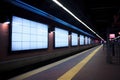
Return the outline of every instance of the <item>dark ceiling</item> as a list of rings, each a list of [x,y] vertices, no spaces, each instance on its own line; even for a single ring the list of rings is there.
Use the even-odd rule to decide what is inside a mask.
[[[120,14],[119,8],[120,10],[120,5],[118,0],[57,0],[61,3],[73,13],[80,19],[90,27],[102,37],[106,40],[107,29],[111,28],[112,27],[114,22],[114,18],[113,18],[116,14]],[[56,4],[51,0],[20,0],[22,1],[29,4],[46,12],[63,20],[77,27],[87,31],[87,32],[92,33],[91,31],[90,31],[86,28],[80,23],[69,14]],[[119,30],[120,32],[120,27]]]
[[[114,21],[114,15],[119,14],[119,11],[120,5],[118,0],[57,0],[60,2],[67,8],[72,12],[80,19],[84,22],[96,32],[102,37],[105,39],[106,39],[107,29],[111,27],[112,27],[112,25]],[[23,1],[38,8],[42,9],[42,10],[47,12],[63,20],[76,26],[81,28],[82,29],[86,30],[90,33],[92,33],[88,30],[80,23],[71,16],[60,7],[57,5],[51,0],[21,0]]]
[[[94,28],[95,26],[95,28],[100,35],[105,39],[106,39],[107,31],[107,29],[111,29],[109,28],[113,27],[114,20],[114,16],[118,14],[119,14],[120,4],[119,6],[119,1],[117,0],[94,0],[96,1],[92,0],[84,0],[85,6],[84,4],[85,8],[86,12],[85,10],[86,14],[87,16],[88,14],[88,17],[91,21],[93,25]],[[120,25],[118,26],[120,27]],[[120,30],[120,28],[118,29]]]

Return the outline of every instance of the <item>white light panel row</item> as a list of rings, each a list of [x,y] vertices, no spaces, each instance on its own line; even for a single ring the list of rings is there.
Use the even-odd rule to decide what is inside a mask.
[[[82,35],[80,35],[80,45],[84,45],[84,36]]]
[[[71,34],[72,38],[72,46],[74,46],[78,45],[78,34],[74,33]]]
[[[40,23],[26,19],[14,16],[12,18],[12,48],[11,46],[12,50],[13,51],[26,50],[37,49],[41,49],[48,48],[48,25]],[[55,30],[55,47],[67,47],[69,46],[68,35],[69,31],[62,29],[56,27]],[[84,43],[87,44],[91,44],[91,39],[86,36],[85,35],[85,39],[83,35],[80,35],[80,45],[84,45]],[[72,46],[74,46],[78,45],[78,35],[79,34],[73,33],[71,34],[72,38],[71,43],[72,41]]]
[[[63,29],[57,28],[55,28],[55,47],[67,47],[68,45],[68,31]]]

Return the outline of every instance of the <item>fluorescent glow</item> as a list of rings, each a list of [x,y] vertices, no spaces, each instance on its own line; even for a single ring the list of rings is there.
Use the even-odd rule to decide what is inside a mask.
[[[82,35],[80,35],[80,45],[84,45],[84,36]]]
[[[88,38],[89,37],[85,36],[85,43],[87,46],[88,42]]]
[[[115,34],[109,34],[109,37],[110,39],[115,38]]]
[[[94,31],[81,20],[77,17],[69,10],[65,7],[57,0],[53,0],[53,2],[54,2],[61,7],[72,16],[78,21],[81,23],[87,28],[91,31],[102,40],[105,40],[101,37]]]
[[[0,23],[0,26],[2,30],[3,31],[7,32],[8,31],[9,25],[4,23]]]
[[[40,23],[25,19],[19,17],[13,16],[12,25],[12,51],[25,50],[35,49],[39,49],[48,48],[48,26],[44,24]]]
[[[117,33],[120,35],[120,32]]]
[[[88,38],[88,44],[91,44],[91,38]]]
[[[10,24],[10,22],[4,22],[4,24]]]
[[[72,46],[74,46],[78,45],[78,35],[75,33],[73,33],[71,34],[72,38]]]
[[[59,28],[55,28],[55,47],[67,47],[68,45],[68,32],[69,31],[65,30]]]

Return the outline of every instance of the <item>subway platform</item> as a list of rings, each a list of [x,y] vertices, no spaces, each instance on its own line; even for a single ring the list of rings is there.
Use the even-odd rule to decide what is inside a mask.
[[[106,48],[102,45],[95,47],[79,53],[70,57],[66,58],[61,60],[45,66],[38,68],[28,72],[22,74],[9,79],[10,80],[120,80],[120,65],[118,64],[110,64],[106,62]]]

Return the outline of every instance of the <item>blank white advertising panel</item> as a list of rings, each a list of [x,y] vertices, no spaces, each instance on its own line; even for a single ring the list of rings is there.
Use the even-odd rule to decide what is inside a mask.
[[[78,34],[74,33],[71,34],[72,38],[72,46],[77,46],[78,44]]]
[[[87,46],[88,42],[88,38],[89,37],[85,36],[85,43]]]
[[[84,36],[82,35],[80,35],[80,45],[84,45]]]
[[[12,51],[26,50],[37,49],[41,49],[48,48],[48,25],[37,22],[22,18],[14,16],[12,18],[12,40],[11,44],[12,42],[12,48],[11,46]]]
[[[91,38],[89,36],[88,40],[88,44],[91,44]]]
[[[55,47],[68,47],[68,31],[63,29],[57,28],[55,28]]]

